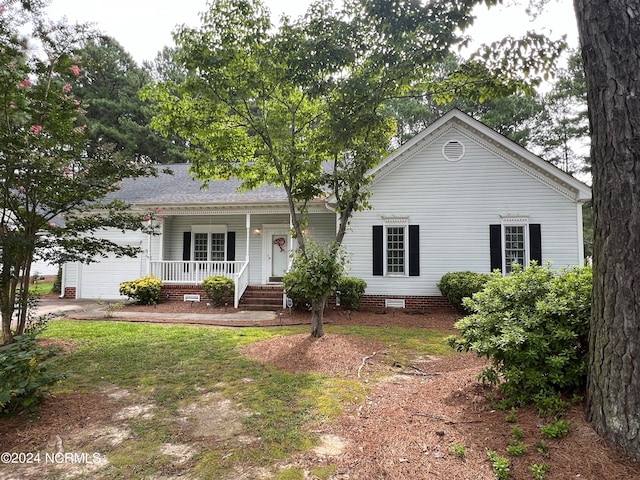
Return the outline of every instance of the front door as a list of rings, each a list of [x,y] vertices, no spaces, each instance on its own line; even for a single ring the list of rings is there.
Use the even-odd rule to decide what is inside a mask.
[[[277,231],[276,230],[265,232],[265,239],[268,243],[264,249],[267,255],[266,262],[266,283],[277,283],[281,282],[289,264],[290,242],[288,231],[282,230]]]

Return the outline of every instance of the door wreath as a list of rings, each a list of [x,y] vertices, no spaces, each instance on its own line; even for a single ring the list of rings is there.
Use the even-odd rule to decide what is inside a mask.
[[[273,240],[273,244],[277,245],[280,249],[280,252],[284,252],[284,248],[283,248],[286,243],[286,239],[283,237],[279,237]]]

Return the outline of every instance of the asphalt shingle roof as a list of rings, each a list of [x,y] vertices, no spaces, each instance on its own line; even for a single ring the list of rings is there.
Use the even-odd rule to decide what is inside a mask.
[[[160,205],[175,204],[207,204],[226,203],[233,204],[270,202],[287,202],[286,193],[283,188],[265,185],[254,190],[243,192],[237,191],[241,181],[235,179],[227,180],[210,180],[208,188],[202,188],[204,184],[201,180],[195,180],[188,171],[189,164],[176,164],[166,166],[158,165],[158,177],[144,177],[122,181],[121,189],[109,195],[108,199],[118,199],[131,204],[156,204]],[[173,171],[173,175],[161,172],[165,167]]]

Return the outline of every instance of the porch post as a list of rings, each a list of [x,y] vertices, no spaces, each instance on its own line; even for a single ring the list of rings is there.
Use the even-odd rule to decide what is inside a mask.
[[[293,217],[291,213],[289,213],[289,218],[290,216],[289,223],[289,233],[288,238],[292,241],[289,241],[289,264],[291,261],[291,253],[292,253],[294,249],[293,243],[293,238],[292,234],[294,226],[293,221]]]
[[[246,245],[245,262],[249,262],[250,246],[251,223],[251,215],[250,213],[246,213]]]

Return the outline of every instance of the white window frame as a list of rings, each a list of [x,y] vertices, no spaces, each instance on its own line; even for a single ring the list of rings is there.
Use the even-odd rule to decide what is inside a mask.
[[[384,222],[383,238],[384,268],[384,275],[390,277],[409,277],[408,267],[409,247],[409,237],[408,233],[409,221],[408,217],[389,217],[383,218]],[[403,257],[402,272],[389,272],[389,228],[398,228],[403,230]]]
[[[521,266],[524,268],[528,267],[530,262],[530,251],[529,228],[529,216],[503,216],[502,219],[501,245],[503,262],[503,275],[508,276],[511,272],[508,265],[507,246],[507,227],[521,227],[523,234],[523,241],[524,261]]]
[[[193,225],[191,228],[191,234],[192,238],[191,243],[191,258],[195,261],[215,261],[211,259],[212,234],[224,234],[224,242],[223,246],[224,260],[214,260],[217,261],[227,261],[227,225]],[[196,234],[207,234],[207,260],[195,260],[196,246]]]

